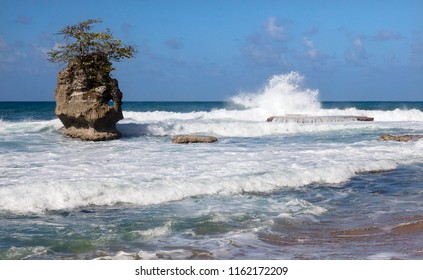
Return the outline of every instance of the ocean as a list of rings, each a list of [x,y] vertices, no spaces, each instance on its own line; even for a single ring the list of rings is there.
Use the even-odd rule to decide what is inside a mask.
[[[105,142],[86,142],[66,137],[59,131],[61,124],[54,114],[55,102],[0,102],[0,259],[423,259],[423,141],[400,142],[380,140],[380,134],[423,134],[423,102],[320,102],[317,90],[303,88],[300,76],[292,74],[273,76],[264,88],[252,93],[242,93],[225,102],[123,102],[124,118],[117,126],[123,135],[122,139]],[[328,122],[321,118],[309,123],[285,122],[265,122],[269,116],[295,114],[314,116],[367,116],[375,118],[373,122],[343,120]],[[172,135],[195,134],[216,136],[219,142],[208,144],[172,145]]]

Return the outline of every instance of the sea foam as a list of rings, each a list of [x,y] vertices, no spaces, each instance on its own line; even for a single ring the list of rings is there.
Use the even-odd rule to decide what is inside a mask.
[[[312,113],[320,109],[320,104],[318,100],[318,90],[306,89],[302,88],[304,77],[297,72],[291,72],[287,74],[275,75],[270,78],[264,88],[255,93],[242,93],[230,99],[236,104],[241,105],[252,110],[256,113],[267,114],[267,115],[278,114]]]
[[[385,111],[379,110],[363,110],[355,108],[337,109],[323,109],[318,99],[318,90],[305,88],[303,86],[304,77],[295,71],[287,74],[276,75],[270,78],[264,87],[256,92],[248,93],[241,93],[231,98],[231,102],[236,104],[235,109],[227,108],[185,113],[161,111],[142,112],[124,111],[125,119],[118,124],[124,135],[133,136],[162,136],[180,134],[200,134],[204,133],[227,137],[258,137],[262,136],[331,131],[340,131],[352,129],[361,129],[380,130],[404,128],[415,130],[423,130],[423,112],[416,109],[397,109]],[[286,115],[295,114],[307,116],[316,116],[316,122],[311,124],[273,123],[266,123],[266,119],[272,116]],[[364,116],[373,117],[376,122],[368,123],[354,123],[345,119],[335,124],[324,122],[324,116]]]
[[[231,99],[238,105],[238,109],[219,109],[186,113],[162,111],[138,112],[124,112],[125,119],[117,124],[124,137],[120,140],[101,143],[79,142],[59,136],[51,137],[61,126],[60,120],[40,121],[0,122],[0,138],[7,141],[0,142],[2,154],[0,161],[0,211],[41,213],[52,210],[71,209],[82,207],[122,204],[149,205],[164,203],[196,196],[241,194],[246,192],[257,193],[267,193],[283,188],[295,188],[318,184],[338,186],[360,173],[391,170],[400,165],[422,162],[422,141],[408,144],[380,141],[379,134],[387,132],[423,132],[423,113],[419,110],[396,109],[391,111],[347,109],[322,109],[318,99],[318,91],[302,88],[302,76],[295,72],[272,77],[264,87],[255,93],[241,94]],[[267,123],[266,118],[270,116],[291,113],[313,115],[365,115],[376,118],[374,122],[346,122],[309,124],[287,123]],[[177,134],[209,134],[219,136],[219,142],[209,145],[202,144],[180,146],[171,143],[171,136]]]
[[[90,146],[88,155],[71,147],[62,157],[68,164],[58,164],[58,159],[47,160],[48,154],[39,153],[37,158],[26,157],[28,167],[25,171],[3,179],[0,185],[0,211],[8,211],[16,213],[40,213],[51,210],[71,209],[81,207],[122,204],[150,205],[185,199],[193,196],[216,195],[233,195],[247,192],[258,193],[270,192],[282,188],[304,187],[311,184],[339,184],[362,172],[378,171],[394,169],[399,164],[413,163],[421,160],[421,147],[401,145],[392,150],[387,146],[371,146],[364,143],[355,147],[342,145],[335,146],[313,145],[307,147],[302,145],[293,150],[291,145],[284,147],[281,143],[271,148],[252,147],[245,151],[246,142],[242,145],[220,144],[209,147],[176,147],[170,143],[149,142],[149,145],[157,145],[157,149],[137,147],[137,141],[123,147],[129,151],[109,150],[109,154],[106,158],[103,154],[105,146]],[[95,157],[98,163],[92,162],[91,157]],[[1,163],[0,168],[4,168],[7,164]],[[58,151],[49,151],[53,153],[61,153]],[[119,158],[119,162],[112,160]]]

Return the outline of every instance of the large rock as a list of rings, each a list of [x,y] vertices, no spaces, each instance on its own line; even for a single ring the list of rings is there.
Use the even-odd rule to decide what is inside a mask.
[[[423,135],[394,135],[386,134],[380,136],[381,139],[387,141],[394,141],[407,142],[409,141],[423,139]]]
[[[58,78],[57,87],[55,91],[56,107],[55,113],[64,125],[62,130],[66,135],[84,140],[96,141],[116,139],[122,136],[116,128],[116,123],[123,118],[121,104],[122,94],[119,89],[117,80],[110,77],[111,64],[104,58],[93,55],[91,67],[76,59],[69,62],[66,68],[59,73]],[[110,100],[113,104],[109,105]]]
[[[218,139],[215,137],[210,136],[190,135],[176,135],[178,136],[174,136],[172,140],[172,143],[180,144],[197,143],[212,143],[217,141]]]

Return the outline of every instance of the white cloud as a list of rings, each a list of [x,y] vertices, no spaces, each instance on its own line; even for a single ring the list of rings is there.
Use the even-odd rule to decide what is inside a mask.
[[[360,50],[360,51],[364,49],[363,42],[361,38],[357,37],[353,39],[352,43],[354,47],[356,50]]]
[[[322,52],[322,51],[317,48],[313,40],[308,37],[304,37],[303,40],[304,52],[299,55],[300,58],[304,59],[305,62],[313,67],[314,70],[318,70],[319,71],[323,70],[325,71],[329,70],[333,70],[334,66],[332,62],[332,57],[323,53]]]
[[[246,38],[245,44],[241,48],[241,53],[247,63],[255,65],[274,67],[291,67],[292,65],[289,61],[289,49],[287,45],[289,43],[289,39],[288,33],[285,27],[278,23],[276,17],[269,17],[262,25],[261,30],[250,35]]]
[[[308,58],[314,59],[318,57],[319,55],[319,50],[315,47],[314,42],[306,37],[303,40],[304,45],[306,49],[305,53]]]
[[[346,51],[346,59],[352,64],[356,66],[362,66],[366,64],[368,60],[369,57],[365,48],[364,44],[364,40],[360,37],[354,37],[351,42],[352,48]]]
[[[282,25],[278,23],[276,18],[274,17],[269,17],[265,23],[264,26],[265,32],[272,38],[279,41],[284,41],[288,40],[288,34],[286,28]]]

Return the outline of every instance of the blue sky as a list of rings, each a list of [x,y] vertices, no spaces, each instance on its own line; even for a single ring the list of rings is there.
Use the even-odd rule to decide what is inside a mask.
[[[63,66],[49,63],[46,59],[46,52],[62,42],[62,38],[54,34],[64,27],[91,18],[103,18],[104,22],[98,25],[98,30],[110,28],[115,37],[138,48],[137,58],[115,64],[116,70],[112,73],[118,80],[126,101],[214,101],[225,100],[241,92],[253,92],[261,88],[272,75],[298,71],[305,77],[305,87],[319,90],[319,98],[323,101],[363,101],[396,100],[423,101],[423,0],[326,1],[216,0],[191,1],[183,0],[57,1],[39,1],[2,0],[0,6],[0,101],[53,101],[57,74]]]

